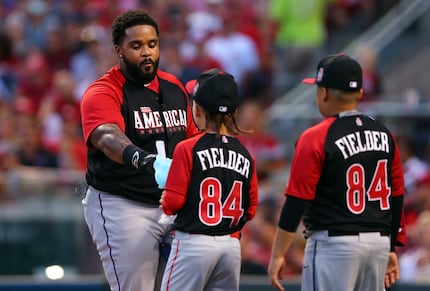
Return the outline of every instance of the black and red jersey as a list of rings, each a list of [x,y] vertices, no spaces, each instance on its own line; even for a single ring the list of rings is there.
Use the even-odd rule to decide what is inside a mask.
[[[88,160],[86,177],[87,183],[102,191],[126,197],[130,199],[154,204],[158,204],[161,191],[155,181],[153,175],[141,172],[130,166],[117,163],[105,156],[103,152],[96,149],[90,144],[89,137],[92,131],[98,126],[105,123],[113,123],[118,125],[133,143],[149,153],[156,153],[155,141],[159,140],[164,141],[167,158],[172,156],[174,148],[178,142],[197,133],[198,131],[192,117],[187,94],[182,84],[172,75],[159,70],[155,79],[147,86],[141,85],[125,78],[117,65],[99,79],[90,85],[84,94],[81,103],[82,124],[84,137],[88,147]]]
[[[305,227],[310,230],[330,230],[342,232],[360,232],[377,231],[391,233],[392,227],[392,218],[391,205],[392,197],[403,195],[404,191],[403,171],[398,148],[394,137],[386,127],[373,119],[361,113],[353,111],[327,118],[318,124],[305,131],[299,138],[296,144],[295,154],[292,162],[290,179],[286,189],[286,195],[311,201],[303,216]]]
[[[175,149],[172,163],[166,184],[163,205],[164,212],[168,214],[177,214],[175,221],[175,228],[185,232],[212,235],[220,235],[231,234],[240,230],[246,221],[251,219],[255,214],[258,202],[258,185],[254,159],[245,147],[241,144],[237,138],[229,136],[218,136],[212,133],[203,133],[179,143]]]

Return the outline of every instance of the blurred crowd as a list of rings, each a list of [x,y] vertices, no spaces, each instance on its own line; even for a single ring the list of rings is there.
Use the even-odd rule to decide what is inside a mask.
[[[257,159],[260,186],[260,205],[256,218],[245,227],[243,239],[243,274],[265,274],[278,216],[284,198],[282,194],[287,181],[288,162],[284,145],[266,129],[264,110],[277,98],[292,88],[307,74],[313,71],[317,60],[323,55],[337,52],[372,25],[399,1],[392,0],[135,0],[2,0],[0,7],[0,201],[12,200],[19,195],[19,188],[15,182],[21,172],[31,168],[67,169],[84,172],[86,165],[86,148],[82,138],[79,105],[82,94],[86,87],[117,62],[113,50],[110,32],[112,20],[123,11],[133,8],[145,9],[156,18],[160,26],[160,68],[174,74],[184,83],[210,68],[218,67],[232,74],[239,85],[242,104],[239,110],[239,124],[242,128],[254,130],[254,134],[240,137]],[[408,191],[407,198],[407,222],[411,228],[408,247],[401,250],[408,279],[425,278],[430,269],[430,241],[422,236],[423,229],[430,227],[429,216],[430,166],[415,156],[412,148],[406,138],[403,144]],[[359,53],[359,60],[363,66],[365,101],[376,101],[384,89],[377,69],[378,56],[371,48],[362,46]],[[299,232],[295,245],[287,255],[288,267],[286,275],[300,275],[304,241]]]

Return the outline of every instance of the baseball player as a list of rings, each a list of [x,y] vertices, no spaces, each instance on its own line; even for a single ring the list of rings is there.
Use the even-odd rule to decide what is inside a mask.
[[[362,95],[362,70],[357,61],[343,54],[326,56],[318,63],[316,78],[302,80],[306,84],[316,84],[316,103],[320,112],[325,119],[318,124],[303,132],[297,141],[288,184],[285,191],[286,200],[281,213],[273,245],[271,258],[268,268],[268,275],[272,286],[279,290],[284,290],[280,282],[284,260],[284,255],[291,243],[302,217],[305,227],[306,242],[301,290],[347,290],[351,291],[372,290],[383,290],[385,280],[399,280],[399,270],[395,247],[403,206],[404,181],[399,152],[394,136],[384,125],[357,110],[357,103]]]
[[[197,133],[198,130],[193,121],[187,93],[180,81],[171,74],[158,70],[159,58],[159,28],[157,22],[144,11],[132,10],[124,13],[114,20],[112,31],[114,48],[120,64],[112,68],[103,76],[90,85],[83,96],[81,104],[83,134],[88,148],[88,162],[86,176],[88,189],[83,200],[85,219],[99,254],[111,291],[129,291],[158,290],[160,283],[155,283],[160,256],[159,247],[165,234],[171,229],[171,225],[157,223],[162,212],[159,208],[159,201],[161,194],[157,181],[163,181],[160,171],[166,175],[165,165],[169,165],[174,148],[180,141]]]
[[[236,125],[235,116],[239,101],[237,85],[231,75],[216,69],[201,74],[196,81],[193,94],[194,101],[192,108],[195,121],[202,133],[177,145],[173,155],[173,159],[162,200],[162,208],[167,215],[178,215],[174,221],[175,235],[163,278],[161,290],[179,291],[186,290],[238,290],[241,264],[240,232],[245,223],[254,217],[258,202],[257,177],[254,158],[235,136],[242,132]],[[194,85],[187,84],[190,88]]]

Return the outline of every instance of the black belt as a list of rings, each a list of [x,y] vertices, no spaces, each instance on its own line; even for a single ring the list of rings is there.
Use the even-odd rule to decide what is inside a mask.
[[[365,232],[354,232],[348,231],[332,230],[328,230],[328,235],[331,236],[357,236],[361,233],[367,233]],[[386,232],[380,232],[381,236],[390,236],[390,233]]]

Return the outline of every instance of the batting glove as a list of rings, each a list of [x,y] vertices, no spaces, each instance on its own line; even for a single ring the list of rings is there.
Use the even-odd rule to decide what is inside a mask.
[[[155,175],[155,180],[159,186],[160,189],[164,189],[171,164],[172,160],[169,158],[163,157],[159,155],[157,155],[153,164],[153,167],[155,172],[154,177]]]

